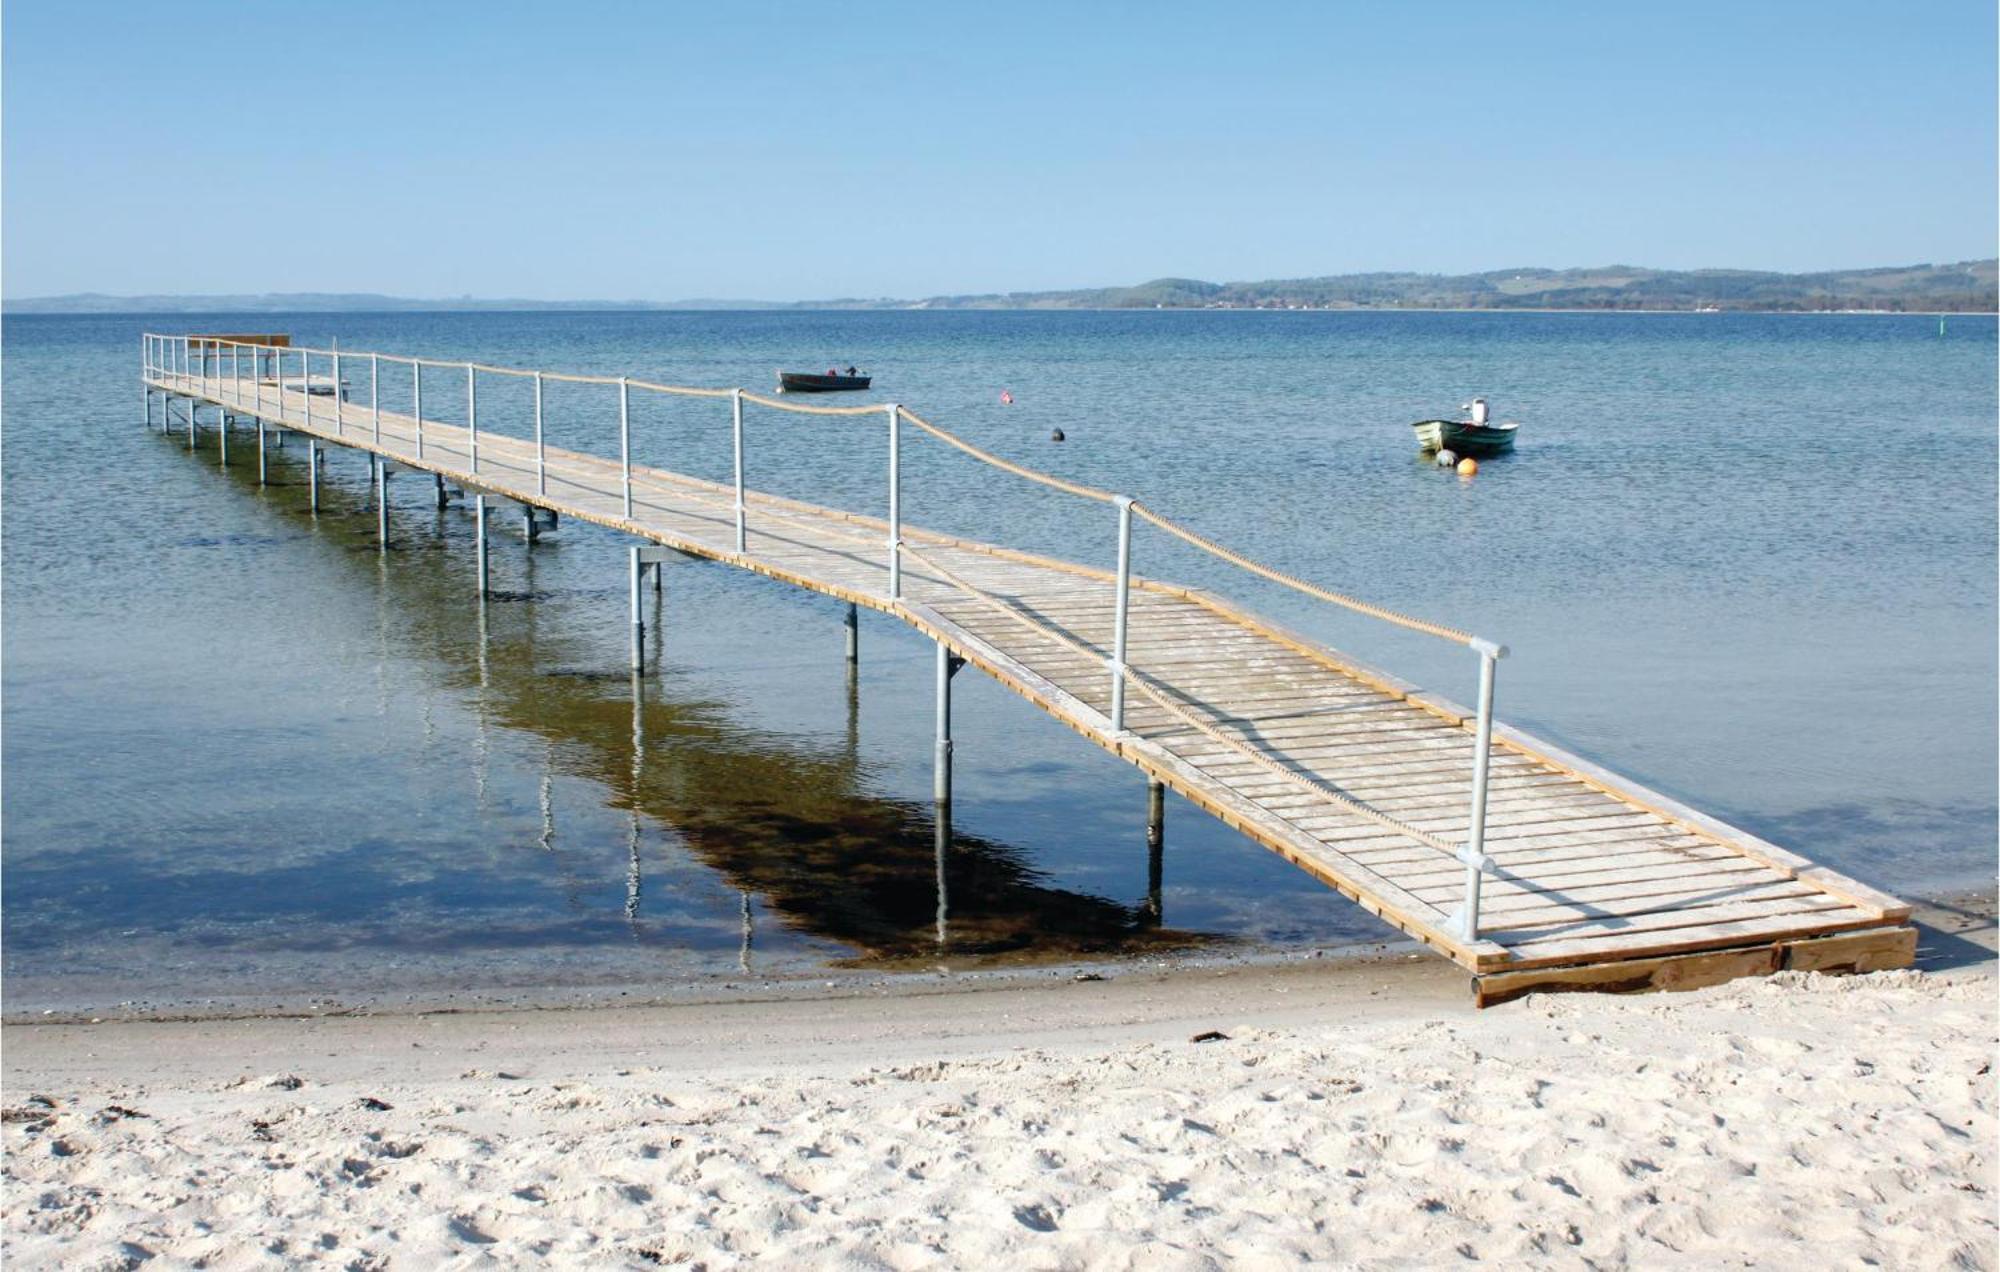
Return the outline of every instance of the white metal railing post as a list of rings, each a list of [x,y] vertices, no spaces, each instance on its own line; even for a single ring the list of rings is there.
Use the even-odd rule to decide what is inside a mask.
[[[412,359],[413,395],[413,411],[416,437],[417,457],[422,458],[424,454],[424,439],[421,382],[422,359]]]
[[[256,408],[261,417],[264,401],[264,356],[261,348],[252,351],[252,374]]]
[[[736,551],[740,554],[747,552],[746,502],[744,458],[744,438],[742,392],[741,388],[732,388],[731,393],[733,449],[735,541]]]
[[[379,444],[381,435],[381,417],[379,397],[379,355],[372,352],[369,356],[371,397],[372,427],[375,442]]]
[[[534,435],[536,455],[537,488],[539,495],[547,492],[543,427],[543,375],[538,370],[533,376],[534,392],[533,408]]]
[[[1468,837],[1463,858],[1467,868],[1464,905],[1462,911],[1462,935],[1468,942],[1478,939],[1482,875],[1492,864],[1483,851],[1485,829],[1495,675],[1498,659],[1507,653],[1505,646],[1476,638],[1470,643],[1480,657],[1480,667],[1472,796]]]
[[[331,356],[331,394],[335,412],[336,434],[344,434],[344,396],[342,392],[342,361],[336,339]]]
[[[301,388],[304,407],[305,424],[309,428],[312,423],[310,381],[310,352],[301,348]]]
[[[466,363],[467,380],[466,385],[469,453],[469,461],[471,470],[475,475],[478,471],[478,440],[476,420],[476,372],[473,364]]]
[[[240,372],[239,345],[232,341],[230,347],[230,359],[231,391],[233,397],[240,393]]]
[[[621,376],[619,380],[619,413],[621,474],[623,498],[623,515],[629,520],[633,513],[631,482],[629,404],[629,378]]]
[[[1114,732],[1124,732],[1125,680],[1130,583],[1130,553],[1133,498],[1119,495],[1115,501],[1118,511],[1116,597],[1113,649],[1109,664],[1111,679],[1111,727]]]
[[[890,404],[886,407],[889,427],[888,475],[888,549],[889,595],[891,600],[901,600],[901,549],[902,545],[900,495],[900,405]]]

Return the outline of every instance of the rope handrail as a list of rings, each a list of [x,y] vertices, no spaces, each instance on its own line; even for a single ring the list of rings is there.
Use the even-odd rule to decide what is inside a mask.
[[[1408,615],[1328,589],[1259,563],[1176,523],[1135,500],[1132,507],[1136,515],[1181,540],[1261,577],[1311,596],[1402,627],[1472,647],[1478,637],[1445,625]]]
[[[906,408],[898,407],[901,417],[929,435],[981,461],[1028,480],[1081,497],[1101,502],[1115,502],[1117,497],[1109,492],[1070,481],[1005,460],[925,420]]]
[[[1345,795],[1321,781],[1281,765],[1265,753],[1216,728],[1164,695],[1142,670],[1127,663],[1121,670],[1125,679],[1145,697],[1184,725],[1288,782],[1336,806],[1451,857],[1461,859],[1464,849]],[[1099,652],[1004,603],[904,540],[900,549],[904,556],[988,607],[1029,629],[1032,633],[1088,660],[1101,659]],[[762,517],[860,548],[873,548],[877,541],[871,536],[840,531],[768,508],[759,508]],[[670,483],[684,496],[726,511],[725,492],[690,491],[684,483]],[[671,484],[655,480],[641,480],[652,489],[665,489]]]
[[[803,404],[787,402],[743,389],[741,395],[744,401],[775,409],[797,413],[833,416],[851,416],[879,414],[886,408],[880,405],[872,405],[848,407],[808,406]]]
[[[1180,524],[1135,499],[1131,501],[1132,512],[1154,526],[1196,548],[1258,576],[1303,594],[1397,626],[1476,649],[1486,643],[1471,633],[1362,600],[1265,565]],[[1063,478],[1004,459],[929,421],[904,406],[895,407],[899,417],[925,433],[983,463],[1035,483],[1096,502],[1113,503],[1120,497],[1108,491]],[[368,352],[323,350],[300,346],[283,348],[203,338],[200,345],[218,350],[233,345],[278,352],[361,358],[375,357],[415,365],[471,368],[488,373],[524,377],[539,375],[547,381],[617,385],[620,378],[553,372],[539,372],[473,363],[444,362]],[[789,402],[747,390],[669,385],[626,378],[623,382],[630,388],[684,396],[722,398],[740,395],[741,400],[781,411],[827,416],[864,416],[886,409],[882,405],[820,406]]]
[[[1323,781],[1279,763],[1269,755],[1212,726],[1159,691],[1151,679],[1127,663],[1119,669],[1125,680],[1155,705],[1180,722],[1282,779],[1351,813],[1460,861],[1467,850],[1344,794]],[[1101,660],[1102,654],[1055,630],[977,587],[926,555],[905,544],[902,549],[904,555],[998,613],[1007,616],[1030,631],[1092,661]]]

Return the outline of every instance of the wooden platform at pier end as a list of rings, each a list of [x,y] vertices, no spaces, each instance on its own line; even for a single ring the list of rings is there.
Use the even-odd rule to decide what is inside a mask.
[[[733,487],[635,465],[632,514],[624,515],[619,461],[550,446],[545,451],[546,491],[539,490],[533,443],[480,431],[475,476],[465,427],[425,419],[421,456],[412,418],[372,409],[313,396],[274,385],[150,371],[148,385],[511,498],[898,616],[1069,726],[1471,972],[1482,1004],[1540,990],[1690,987],[1786,967],[1856,970],[1908,965],[1915,952],[1909,905],[1503,725],[1495,729],[1485,850],[1491,859],[1476,940],[1464,937],[1453,919],[1466,891],[1461,862],[1348,810],[1272,770],[1303,774],[1420,830],[1458,841],[1468,830],[1473,745],[1468,711],[1242,611],[1223,598],[1154,579],[1133,579],[1127,660],[1180,709],[1138,696],[1127,704],[1125,733],[1111,729],[1107,669],[1115,605],[1114,577],[1089,567],[904,527],[903,600],[888,599],[885,521],[750,491],[745,551],[736,551]]]

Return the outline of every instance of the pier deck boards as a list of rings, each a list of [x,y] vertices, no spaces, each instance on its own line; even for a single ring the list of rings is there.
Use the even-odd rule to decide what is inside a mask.
[[[1245,754],[1244,748],[1424,830],[1458,842],[1468,830],[1473,744],[1468,711],[1245,613],[1221,598],[1153,579],[1133,579],[1128,662],[1182,708],[1239,745],[1224,744],[1139,695],[1128,700],[1124,735],[1111,730],[1107,668],[1115,609],[1114,578],[1096,569],[903,527],[906,544],[985,596],[974,595],[920,560],[905,561],[902,602],[888,600],[885,521],[750,491],[746,552],[736,552],[732,488],[663,470],[633,466],[633,513],[624,515],[619,461],[548,446],[542,492],[532,442],[481,431],[476,476],[464,427],[425,419],[421,455],[413,419],[372,408],[313,396],[272,385],[153,373],[150,386],[441,475],[455,484],[516,499],[899,616],[1086,736],[1472,972],[1486,1002],[1538,988],[1618,988],[1695,983],[1787,965],[1842,966],[1843,949],[1871,968],[1909,962],[1908,905],[1509,728],[1495,729],[1486,849],[1498,867],[1487,879],[1477,940],[1455,930],[1466,870],[1456,859],[1344,809]],[[1064,634],[1059,644],[1016,616]]]

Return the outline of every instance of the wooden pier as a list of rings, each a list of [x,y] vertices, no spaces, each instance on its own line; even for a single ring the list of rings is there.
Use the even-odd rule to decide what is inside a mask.
[[[482,530],[488,496],[614,528],[645,542],[629,558],[636,624],[641,570],[662,547],[752,571],[897,617],[935,640],[938,652],[937,798],[950,799],[950,682],[961,662],[977,667],[1099,745],[1467,969],[1482,1005],[1537,990],[1685,988],[1787,968],[1858,971],[1909,965],[1916,949],[1909,905],[1492,720],[1491,699],[1500,646],[1282,576],[1215,545],[1140,503],[1007,464],[898,406],[806,407],[745,392],[428,362],[457,374],[469,427],[347,400],[344,384],[377,388],[383,367],[411,359],[270,346],[260,338],[146,336],[142,361],[149,423],[155,392],[205,408],[281,430],[370,455],[385,541],[387,472],[421,470],[478,497]],[[1469,710],[1258,618],[1219,596],[1132,573],[1126,563],[1135,519],[1299,591],[1467,646],[1481,658],[1482,702]],[[1115,509],[1121,570],[1113,572],[922,530],[900,521],[896,438],[914,427],[983,462]],[[741,482],[744,405],[875,418],[890,451],[885,518],[750,491]],[[633,391],[718,399],[718,425],[735,429],[737,482],[717,483],[632,462],[625,402]],[[544,378],[617,386],[623,454],[609,458],[546,444],[539,407]],[[534,438],[478,430],[478,376],[536,378]]]

